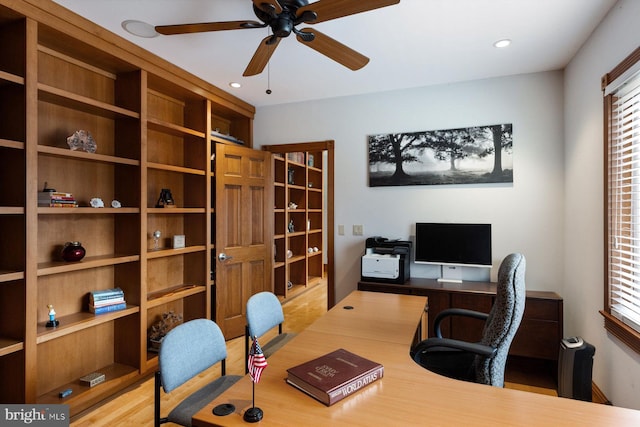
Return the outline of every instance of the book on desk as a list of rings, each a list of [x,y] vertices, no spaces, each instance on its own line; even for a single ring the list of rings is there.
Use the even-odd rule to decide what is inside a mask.
[[[384,367],[380,364],[372,361],[343,349],[339,349],[294,367],[287,370],[287,382],[297,388],[313,397],[326,405],[330,406],[381,378],[384,372]]]

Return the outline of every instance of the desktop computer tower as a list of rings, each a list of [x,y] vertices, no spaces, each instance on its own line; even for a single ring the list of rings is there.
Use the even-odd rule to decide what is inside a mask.
[[[558,396],[563,397],[592,402],[592,375],[593,359],[595,352],[595,347],[579,337],[566,338],[561,341],[558,364]]]

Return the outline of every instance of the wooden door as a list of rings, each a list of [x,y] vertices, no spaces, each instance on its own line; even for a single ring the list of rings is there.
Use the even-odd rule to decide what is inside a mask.
[[[216,271],[215,290],[215,304],[216,322],[222,330],[227,340],[244,334],[246,302],[252,294],[262,291],[272,291],[271,274],[273,259],[272,236],[273,228],[271,171],[271,162],[270,153],[232,145],[216,144],[215,171],[216,190],[215,199],[215,261]]]

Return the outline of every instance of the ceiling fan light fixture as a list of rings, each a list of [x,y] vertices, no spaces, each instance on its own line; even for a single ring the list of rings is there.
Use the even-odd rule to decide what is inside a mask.
[[[136,36],[146,38],[153,38],[158,36],[159,34],[152,25],[142,21],[134,20],[126,20],[121,23],[123,29],[129,33]]]
[[[511,40],[509,39],[502,39],[495,42],[494,42],[493,46],[497,48],[505,48],[509,46],[511,44]]]

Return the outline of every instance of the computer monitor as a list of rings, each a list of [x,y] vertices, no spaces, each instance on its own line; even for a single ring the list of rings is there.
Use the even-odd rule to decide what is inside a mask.
[[[435,223],[417,222],[416,226],[415,241],[415,263],[422,263],[461,266],[484,267],[492,267],[491,224],[441,223]]]

